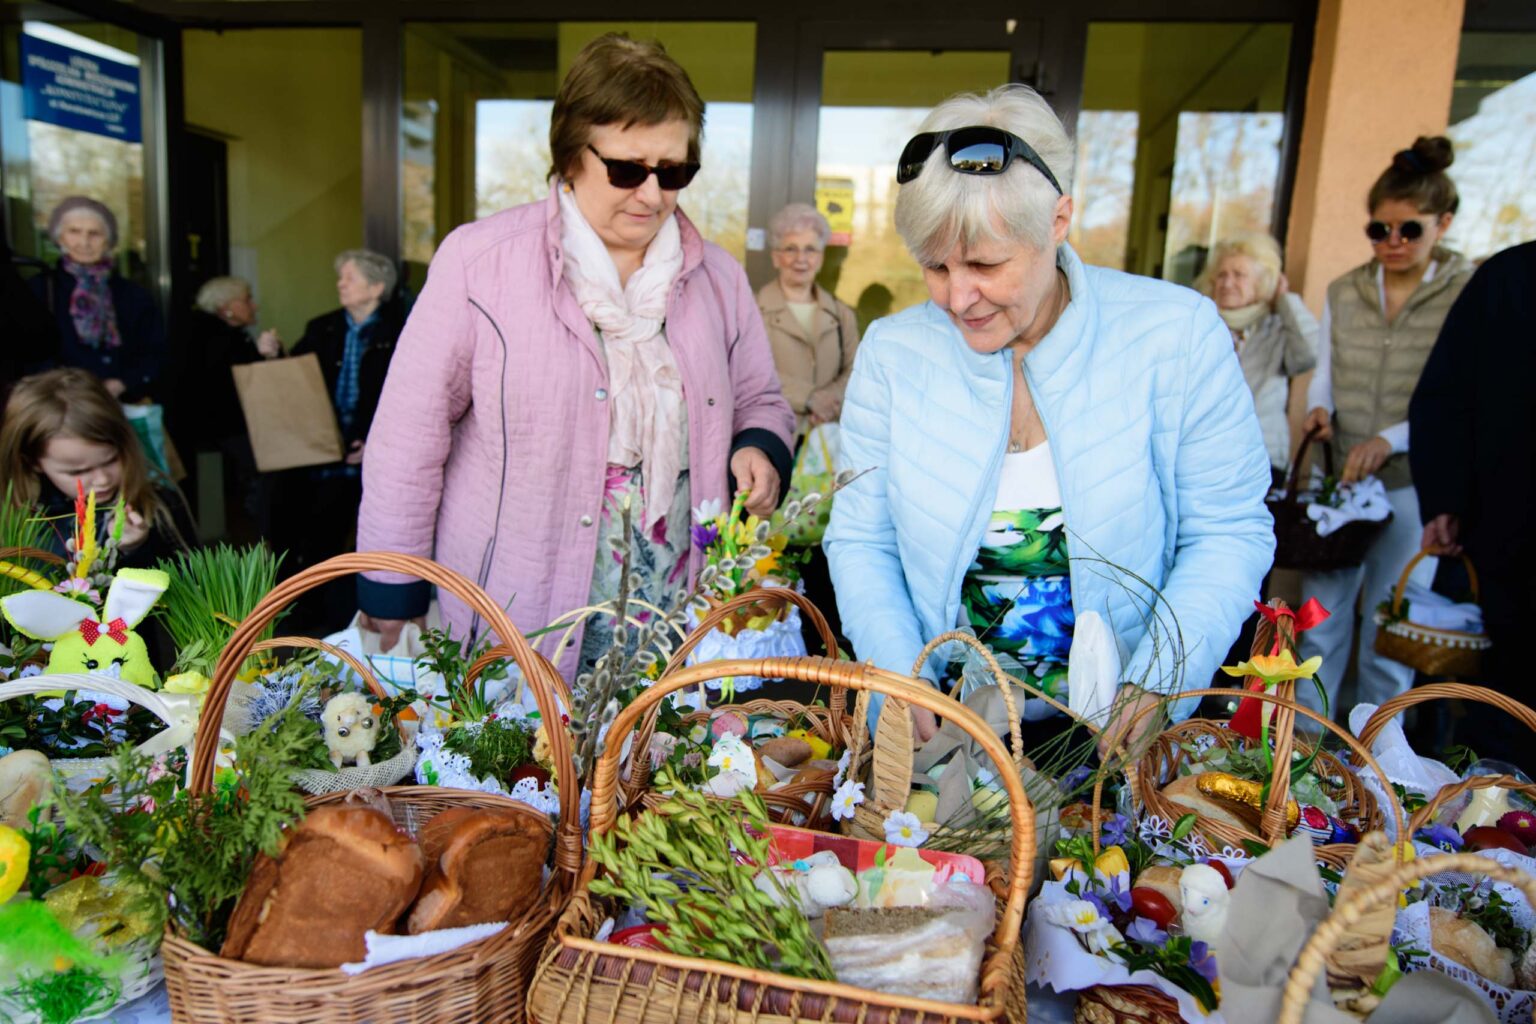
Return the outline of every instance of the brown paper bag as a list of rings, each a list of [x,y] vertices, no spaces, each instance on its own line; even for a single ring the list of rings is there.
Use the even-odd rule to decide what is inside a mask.
[[[312,353],[301,356],[233,366],[234,380],[245,418],[258,471],[267,472],[339,462],[344,455],[333,404],[316,356]]]

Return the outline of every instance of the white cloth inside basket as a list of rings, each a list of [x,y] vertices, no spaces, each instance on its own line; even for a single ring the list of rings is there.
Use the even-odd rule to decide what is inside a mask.
[[[413,935],[384,935],[371,930],[365,933],[366,956],[364,961],[342,964],[340,969],[345,974],[356,975],[372,968],[401,961],[445,953],[495,934],[508,926],[506,921],[457,928],[436,930]]]
[[[1307,515],[1315,522],[1318,536],[1326,537],[1353,521],[1382,522],[1391,515],[1392,509],[1382,482],[1373,476],[1354,484],[1341,484],[1336,491],[1340,504],[1336,507],[1315,502],[1307,505]]]
[[[1479,634],[1483,632],[1483,623],[1481,610],[1476,603],[1458,603],[1411,579],[1403,593],[1408,606],[1406,615],[1409,621],[1415,624],[1439,630],[1449,630]]]

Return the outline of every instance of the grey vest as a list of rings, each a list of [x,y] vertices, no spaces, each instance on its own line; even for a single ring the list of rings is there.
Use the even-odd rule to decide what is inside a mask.
[[[1334,446],[1337,469],[1350,449],[1390,426],[1407,419],[1410,399],[1448,311],[1475,268],[1462,255],[1438,248],[1433,256],[1439,265],[1432,281],[1421,282],[1390,324],[1381,309],[1375,260],[1340,277],[1329,286],[1327,294],[1331,321],[1331,374],[1336,423]],[[1412,485],[1407,454],[1393,454],[1376,474],[1389,490]]]

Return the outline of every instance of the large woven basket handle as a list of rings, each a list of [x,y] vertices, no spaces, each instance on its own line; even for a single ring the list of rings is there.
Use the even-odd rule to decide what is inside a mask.
[[[624,737],[669,694],[712,679],[746,675],[804,681],[862,692],[876,692],[928,710],[956,724],[973,737],[997,766],[999,776],[1008,794],[1011,823],[1011,875],[1005,912],[1000,916],[994,938],[1003,963],[1008,963],[1019,940],[1035,851],[1034,812],[1018,774],[1010,769],[1010,755],[986,723],[972,711],[924,683],[862,664],[819,658],[772,658],[710,662],[672,673],[646,690],[613,721],[602,756],[597,762],[592,788],[591,824],[594,835],[612,830],[618,815],[618,773]]]
[[[488,649],[473,662],[466,672],[463,686],[468,687],[476,683],[482,674],[493,665],[515,658],[517,652],[510,645],[502,644]],[[567,709],[573,706],[573,698],[568,685],[553,664],[538,651],[530,646],[533,656],[544,668],[546,677],[552,681],[558,698]],[[528,686],[526,678],[521,678],[519,686],[519,693]]]
[[[54,552],[28,547],[0,547],[0,560],[8,561],[27,560],[35,561],[54,566],[61,566],[66,564],[66,559]]]
[[[91,673],[69,673],[65,674],[40,674],[0,684],[0,703],[16,697],[63,691],[89,691],[108,694],[122,699],[148,710],[168,726],[177,724],[177,717],[171,705],[157,692],[113,676]]]
[[[770,590],[769,597],[796,605],[806,616],[822,641],[826,655],[835,659],[838,649],[838,644],[827,620],[816,604],[792,588],[758,588],[754,587],[713,606],[668,658],[667,667],[660,678],[665,679],[674,672],[683,669],[687,658],[708,635],[722,625],[738,611],[757,603],[765,596],[764,590]],[[658,704],[636,729],[636,738],[630,749],[637,751],[648,751],[662,706]],[[648,759],[636,756],[632,761],[628,784],[631,790],[637,792],[645,787],[649,771]],[[834,687],[828,703],[834,721],[843,720],[847,714],[847,697],[843,690]]]
[[[1261,814],[1261,834],[1268,837],[1272,830],[1279,830],[1282,837],[1286,816],[1286,808],[1290,793],[1291,755],[1295,745],[1295,714],[1285,706],[1277,704],[1271,729],[1274,746],[1274,773],[1268,800]],[[1251,649],[1251,656],[1268,655],[1278,637],[1281,651],[1290,651],[1294,659],[1297,653],[1295,621],[1283,599],[1275,598],[1267,602],[1271,609],[1287,612],[1272,622],[1267,616],[1260,615]],[[1297,681],[1284,679],[1273,692],[1286,701],[1296,702]],[[1250,676],[1243,679],[1244,689],[1258,678]],[[1331,448],[1325,446],[1324,450],[1331,452]]]
[[[1382,783],[1399,835],[1404,835],[1405,816],[1387,775],[1366,747],[1346,730],[1308,708],[1275,693],[1254,691],[1245,695],[1307,718],[1321,725],[1337,737],[1376,774]],[[1287,837],[1283,802],[1278,819],[1274,820],[1267,806],[1261,822],[1260,832],[1267,845],[1274,846]],[[1187,689],[1178,694],[1178,698],[1201,698],[1209,696],[1231,696],[1231,688]],[[1281,753],[1277,742],[1275,754],[1275,780],[1272,788],[1279,790],[1282,764]],[[1132,733],[1140,720],[1159,710],[1155,704],[1141,710],[1132,721]],[[1286,788],[1288,794],[1290,751],[1287,747],[1284,760]],[[1138,801],[1144,802],[1143,794],[1137,792]],[[1139,784],[1146,785],[1143,778]]]
[[[1409,708],[1437,699],[1456,699],[1486,704],[1506,712],[1517,719],[1528,729],[1536,734],[1536,710],[1498,691],[1484,687],[1460,683],[1433,683],[1413,688],[1382,703],[1365,723],[1359,734],[1360,743],[1369,750],[1391,719]],[[1364,763],[1357,759],[1353,762],[1358,766]]]
[[[1451,871],[1484,876],[1520,888],[1532,905],[1536,907],[1536,877],[1476,854],[1460,853],[1425,857],[1397,865],[1391,875],[1335,907],[1303,947],[1285,985],[1279,1024],[1301,1024],[1314,986],[1325,966],[1326,959],[1346,933],[1366,915],[1383,904],[1396,900],[1401,890],[1431,876]]]
[[[1300,442],[1287,481],[1286,500],[1300,505],[1300,478],[1306,455],[1310,447],[1318,438],[1321,428],[1315,427],[1304,436]],[[1321,446],[1323,452],[1324,470],[1326,476],[1332,476],[1334,472],[1332,445],[1324,441]]]
[[[413,576],[433,584],[459,598],[486,621],[499,639],[513,651],[513,657],[529,681],[546,726],[560,799],[555,860],[556,867],[575,876],[581,866],[581,835],[579,819],[580,785],[574,767],[569,733],[555,726],[561,721],[554,696],[556,684],[548,675],[547,663],[536,657],[503,608],[466,577],[423,557],[390,552],[362,552],[339,555],[301,572],[274,587],[239,625],[220,655],[204,707],[219,710],[200,719],[188,786],[194,794],[212,791],[215,747],[223,710],[236,676],[261,639],[261,633],[299,596],[330,581],[364,571],[383,571]]]
[[[1441,790],[1413,815],[1409,822],[1409,836],[1414,835],[1434,818],[1445,805],[1463,795],[1475,791],[1493,788],[1501,788],[1521,793],[1536,801],[1536,784],[1524,783],[1513,777],[1504,775],[1483,775],[1470,777],[1459,782],[1444,786]]]
[[[1445,552],[1438,548],[1425,548],[1414,555],[1405,566],[1393,590],[1391,602],[1391,614],[1394,619],[1401,616],[1401,609],[1406,589],[1413,571],[1425,557],[1445,557]],[[1471,559],[1463,552],[1459,556],[1467,572],[1471,591],[1474,603],[1480,603],[1480,586],[1478,576]]]

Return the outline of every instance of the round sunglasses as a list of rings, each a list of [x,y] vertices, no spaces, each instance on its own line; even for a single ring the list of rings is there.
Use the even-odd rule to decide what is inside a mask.
[[[1393,233],[1394,226],[1380,220],[1370,220],[1365,228],[1365,232],[1370,240],[1374,243],[1381,243],[1387,241]],[[1408,220],[1396,226],[1398,237],[1405,242],[1414,242],[1424,236],[1426,230],[1422,222],[1415,220]]]
[[[687,187],[702,167],[698,162],[687,162],[679,163],[667,162],[654,166],[638,161],[606,158],[589,144],[588,148],[605,166],[610,186],[621,189],[635,189],[640,187],[651,174],[655,174],[660,188],[667,191],[676,191]]]
[[[950,167],[958,173],[978,175],[1001,175],[1015,159],[1022,159],[1038,170],[1060,195],[1063,191],[1057,179],[1038,154],[1029,144],[1014,134],[993,126],[969,126],[947,131],[922,133],[912,138],[904,148],[897,164],[897,184],[906,184],[920,175],[928,158],[937,147],[944,145]]]

